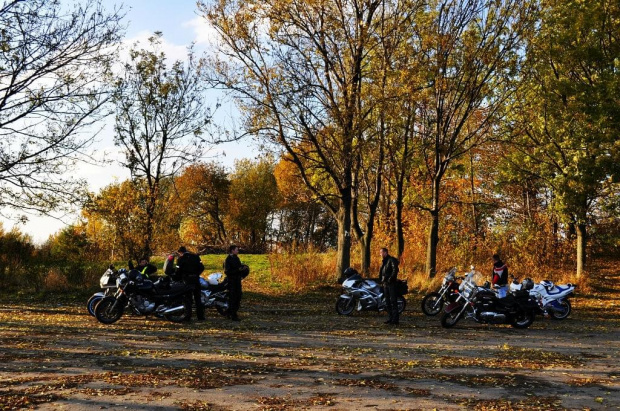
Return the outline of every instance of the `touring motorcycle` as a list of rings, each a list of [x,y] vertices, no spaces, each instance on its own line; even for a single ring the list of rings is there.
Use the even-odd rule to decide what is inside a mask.
[[[574,294],[575,285],[571,283],[560,285],[555,285],[552,281],[544,280],[536,284],[529,278],[525,278],[520,284],[516,278],[510,286],[511,291],[516,290],[526,290],[538,302],[540,310],[540,314],[552,316],[551,318],[560,320],[568,317],[572,311],[572,307],[568,297]]]
[[[459,288],[457,300],[447,305],[441,319],[442,326],[446,328],[453,327],[461,318],[472,318],[475,322],[490,324],[509,324],[516,328],[527,328],[533,323],[538,305],[535,299],[530,295],[528,291],[522,290],[510,293],[505,298],[499,298],[496,291],[490,288],[477,286],[472,278],[477,274],[472,265],[470,272],[465,277]]]
[[[421,307],[424,314],[428,316],[433,316],[439,314],[443,308],[444,304],[446,304],[455,301],[458,296],[459,280],[463,280],[463,277],[456,277],[456,267],[454,267],[445,275],[440,289],[436,292],[432,292],[426,295],[422,300]]]
[[[383,293],[383,288],[375,279],[363,279],[356,270],[352,270],[352,274],[344,280],[342,284],[344,292],[338,299],[336,303],[336,311],[342,315],[350,315],[354,310],[361,311],[382,311],[387,310],[387,305]],[[403,295],[407,293],[407,286],[406,281],[398,280],[397,287],[398,294],[397,299],[398,310],[401,314],[405,309],[406,305],[406,301]]]
[[[228,287],[228,280],[224,277],[222,273],[212,273],[205,279],[200,276],[201,294],[201,300],[205,308],[214,308],[222,315],[226,315],[229,306]]]
[[[184,320],[186,312],[192,308],[186,306],[186,296],[193,288],[181,282],[171,282],[167,279],[161,279],[154,283],[149,280],[145,280],[137,270],[132,270],[120,269],[116,281],[117,289],[114,295],[105,297],[97,303],[94,310],[96,319],[105,324],[111,324],[119,320],[123,314],[126,307],[132,310],[135,314],[147,316],[151,314],[162,317],[173,322],[180,322]]]

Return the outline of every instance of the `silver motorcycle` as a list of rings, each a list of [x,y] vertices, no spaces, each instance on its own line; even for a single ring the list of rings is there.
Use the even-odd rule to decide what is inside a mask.
[[[336,303],[336,311],[341,315],[350,315],[354,310],[359,311],[383,311],[387,310],[387,305],[383,293],[383,288],[375,279],[363,279],[360,275],[356,272],[344,280],[342,284],[344,293],[340,295]],[[403,295],[407,293],[407,286],[405,281],[398,280],[397,289],[398,295],[397,300],[398,310],[401,314],[405,309],[406,305],[406,301]]]

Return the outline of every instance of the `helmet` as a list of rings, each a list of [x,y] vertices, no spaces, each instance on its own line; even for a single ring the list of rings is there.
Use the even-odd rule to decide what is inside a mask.
[[[554,285],[552,281],[548,280],[544,280],[539,283],[544,287],[544,288],[548,290],[552,288]]]
[[[525,290],[529,290],[533,288],[534,287],[534,283],[532,279],[530,278],[525,278],[522,282],[522,289]]]
[[[345,269],[343,273],[343,275],[345,278],[349,278],[351,277],[360,274],[352,267],[348,267],[350,268]]]
[[[211,285],[215,285],[219,284],[220,281],[223,276],[222,273],[211,273],[207,278],[208,283]]]

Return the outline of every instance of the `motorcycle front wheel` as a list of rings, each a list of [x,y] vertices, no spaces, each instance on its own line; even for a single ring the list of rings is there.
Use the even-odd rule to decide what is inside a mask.
[[[566,318],[570,315],[572,308],[570,302],[567,300],[562,300],[559,304],[561,308],[560,311],[549,310],[550,317],[557,320],[561,320]]]
[[[90,315],[95,316],[95,307],[100,300],[104,298],[103,296],[99,295],[94,295],[92,296],[91,296],[87,303],[87,308]]]
[[[443,308],[444,302],[439,293],[433,292],[426,295],[423,299],[421,305],[422,310],[425,315],[430,316],[434,316],[438,314]]]
[[[397,298],[397,302],[398,310],[399,314],[402,314],[404,312],[406,305],[406,299],[402,296],[398,296]]]
[[[339,297],[336,303],[336,310],[338,314],[343,315],[350,315],[353,311],[355,307],[355,304],[353,299],[348,299],[341,297]]]
[[[172,322],[177,323],[183,322],[186,317],[186,315],[191,309],[191,305],[188,307],[186,304],[184,299],[178,299],[172,301],[169,305],[170,309],[171,308],[182,306],[184,308],[175,312],[167,313],[163,315],[165,319]]]
[[[460,308],[459,310],[455,310],[449,313],[444,313],[441,318],[441,323],[442,327],[446,328],[450,328],[457,324],[457,322],[461,319],[462,315],[462,312]]]
[[[95,307],[95,316],[97,320],[104,324],[110,324],[114,323],[120,319],[123,313],[124,309],[123,304],[117,303],[116,298],[112,297],[105,297],[98,302]]]
[[[524,329],[529,327],[533,322],[536,315],[532,312],[521,311],[516,314],[511,323],[512,327],[520,329]]]

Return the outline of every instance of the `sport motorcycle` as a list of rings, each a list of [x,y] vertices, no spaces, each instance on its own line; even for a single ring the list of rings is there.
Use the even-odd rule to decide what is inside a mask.
[[[345,279],[342,284],[344,293],[339,296],[336,305],[336,311],[342,315],[350,315],[354,310],[359,311],[383,311],[387,310],[387,305],[383,293],[383,288],[375,279],[365,279],[355,272]],[[399,314],[403,312],[406,306],[406,301],[403,295],[407,293],[407,286],[406,281],[398,280],[397,285],[397,302]]]
[[[447,305],[441,319],[442,326],[446,328],[452,327],[463,318],[470,318],[479,323],[492,324],[509,324],[515,328],[527,328],[533,323],[538,305],[535,299],[525,290],[509,294],[503,298],[499,298],[497,292],[490,288],[477,286],[472,278],[477,274],[472,265],[471,271],[465,277],[459,288],[459,295],[455,301]]]
[[[445,304],[455,301],[458,296],[459,280],[463,280],[463,277],[456,277],[456,267],[454,267],[445,275],[440,288],[437,292],[432,292],[426,295],[422,300],[421,307],[424,314],[428,316],[434,316],[440,313]]]
[[[575,285],[571,283],[560,285],[556,285],[551,281],[547,280],[543,280],[536,284],[529,278],[525,278],[520,284],[516,279],[511,286],[511,290],[527,290],[531,296],[535,298],[538,303],[541,314],[548,315],[552,318],[559,320],[567,318],[572,311],[572,307],[568,297],[574,295]]]
[[[185,320],[186,312],[192,308],[186,306],[186,296],[193,288],[181,282],[172,282],[167,279],[161,279],[154,283],[149,280],[145,280],[137,270],[131,270],[121,269],[116,280],[117,289],[114,295],[105,297],[98,302],[95,307],[95,317],[104,324],[113,324],[121,318],[126,308],[131,309],[135,314],[147,316],[153,314],[173,322],[180,322]]]

